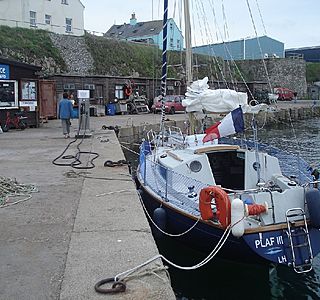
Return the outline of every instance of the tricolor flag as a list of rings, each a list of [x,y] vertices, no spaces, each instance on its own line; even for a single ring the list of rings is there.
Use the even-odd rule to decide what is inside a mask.
[[[244,131],[244,126],[243,113],[241,107],[239,107],[228,114],[220,121],[216,123],[205,131],[206,134],[204,138],[203,137],[203,142],[207,142],[218,138],[223,137],[240,132]]]

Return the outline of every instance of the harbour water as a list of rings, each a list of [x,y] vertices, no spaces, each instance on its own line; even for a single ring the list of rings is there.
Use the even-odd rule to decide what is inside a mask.
[[[237,264],[215,258],[207,265],[195,271],[182,271],[169,266],[169,271],[173,287],[178,300],[206,299],[320,299],[320,257],[314,258],[314,270],[305,274],[298,274],[286,267],[274,267]],[[319,167],[320,161],[320,119],[310,119],[297,122],[293,124],[284,124],[260,129],[258,135],[259,141],[270,144],[283,150],[291,152],[298,155],[309,163]],[[196,264],[204,258],[197,253],[192,252],[181,245],[170,239],[163,239],[157,243],[160,252],[171,260],[180,265],[189,266]],[[214,245],[208,245],[208,248],[213,249]],[[136,157],[130,159],[135,161]]]

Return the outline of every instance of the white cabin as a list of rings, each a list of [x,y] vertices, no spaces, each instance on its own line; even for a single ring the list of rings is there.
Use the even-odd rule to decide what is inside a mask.
[[[0,25],[5,25],[11,27],[21,27],[26,28],[41,29],[60,34],[65,34],[78,36],[82,36],[84,33],[84,6],[80,0],[0,0]]]

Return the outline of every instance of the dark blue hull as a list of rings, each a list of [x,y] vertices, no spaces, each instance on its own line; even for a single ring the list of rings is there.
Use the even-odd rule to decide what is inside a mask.
[[[292,261],[292,257],[284,229],[277,230],[247,234],[240,238],[236,238],[231,233],[225,243],[217,254],[218,257],[243,263],[260,264],[267,264],[271,263],[287,265]],[[171,234],[180,234],[186,231],[196,223],[197,219],[186,213],[171,206],[150,194],[143,186],[140,186],[142,198],[149,214],[152,216],[155,209],[161,206],[165,211],[165,226],[164,231]],[[200,221],[195,227],[187,233],[179,237],[172,237],[192,249],[206,256],[212,251],[222,237],[224,230],[208,222]],[[314,257],[320,252],[320,230],[313,228],[309,228],[311,242]],[[309,258],[309,253],[300,249],[300,253],[296,258],[296,264],[303,264],[305,260]],[[151,223],[152,230],[155,237],[161,237],[162,233]]]

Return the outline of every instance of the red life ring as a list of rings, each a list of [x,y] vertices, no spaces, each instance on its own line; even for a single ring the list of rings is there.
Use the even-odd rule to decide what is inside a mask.
[[[131,86],[127,86],[125,89],[125,93],[128,97],[129,96],[132,94],[132,87]]]
[[[205,188],[200,191],[199,204],[200,213],[203,220],[212,220],[215,215],[219,221],[224,230],[231,222],[231,205],[230,200],[227,193],[222,189],[216,186],[210,186]],[[212,198],[214,197],[217,210],[218,211],[214,214],[212,210],[211,205]]]

